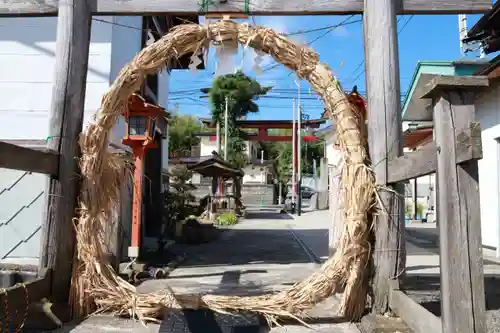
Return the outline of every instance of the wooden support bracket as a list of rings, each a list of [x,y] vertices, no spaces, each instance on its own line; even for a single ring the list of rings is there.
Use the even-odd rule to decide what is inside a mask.
[[[407,153],[388,162],[388,183],[395,183],[408,180],[435,173],[437,169],[437,155],[439,148],[435,142],[431,142],[419,150],[414,152]],[[481,129],[478,122],[470,122],[469,127],[459,132],[456,138],[456,163],[459,164],[473,160],[477,160],[482,158]]]
[[[401,290],[391,289],[389,293],[389,306],[394,313],[403,320],[414,333],[442,333],[441,321],[439,317],[437,317],[412,299]]]
[[[214,5],[200,6],[200,0],[129,0],[125,1],[107,0],[94,0],[92,7],[92,15],[168,15],[169,13],[177,15],[197,15],[205,13],[228,13],[232,15],[238,14],[263,15],[331,15],[363,14],[364,9],[364,0],[337,0],[333,1],[317,0],[252,0],[246,6],[243,0],[236,1],[232,0],[222,1]],[[398,14],[432,14],[483,13],[492,8],[492,0],[402,0],[400,5],[396,9]],[[0,16],[38,16],[57,15],[59,0],[25,0],[21,1],[0,1]]]
[[[489,80],[487,76],[458,76],[440,75],[433,78],[425,87],[422,92],[422,96],[419,98],[432,98],[442,93],[443,90],[450,91],[452,90],[457,91],[469,91],[467,92],[479,91],[489,86]]]
[[[478,162],[474,159],[459,164],[455,162],[461,153],[457,146],[462,138],[460,130],[475,121],[475,92],[466,88],[477,89],[470,84],[458,86],[454,83],[447,85],[440,83],[430,87],[429,95],[433,97],[435,140],[438,148],[437,159],[437,175],[438,221],[440,240],[440,257],[442,325],[443,333],[486,333],[485,297],[482,252],[481,229],[478,171]]]
[[[4,168],[30,172],[48,174],[53,176],[57,175],[59,159],[59,155],[55,152],[50,150],[42,151],[30,148],[20,146],[0,141],[0,168]]]
[[[0,303],[2,306],[7,303],[9,312],[23,314],[30,303],[38,301],[45,297],[49,297],[51,293],[51,278],[52,274],[51,270],[44,270],[37,279],[24,285],[17,285],[7,289],[3,292],[0,291]]]

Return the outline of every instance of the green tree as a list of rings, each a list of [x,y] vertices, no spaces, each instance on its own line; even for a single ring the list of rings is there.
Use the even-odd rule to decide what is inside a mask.
[[[188,170],[186,166],[181,165],[173,168],[170,177],[170,186],[169,190],[163,193],[163,221],[162,232],[157,236],[158,248],[160,252],[164,250],[167,240],[175,238],[175,224],[180,221],[186,218],[194,212],[190,204],[194,202],[196,198],[192,193],[197,188],[190,182],[193,172]]]
[[[228,103],[228,160],[236,167],[240,168],[245,166],[247,162],[245,152],[246,148],[245,143],[245,139],[246,133],[240,129],[236,127],[236,121],[245,117],[250,113],[255,113],[259,111],[259,107],[255,102],[261,95],[265,95],[272,87],[262,87],[256,80],[249,77],[241,72],[236,72],[238,73],[221,76],[214,80],[211,89],[204,90],[209,93],[209,100],[211,105],[212,121],[221,123],[221,127],[224,131],[224,117],[227,97]]]
[[[195,135],[201,132],[202,128],[198,120],[194,117],[187,115],[174,115],[169,122],[169,153],[173,153],[182,156],[191,150],[191,148],[198,145],[201,140]]]
[[[274,168],[275,177],[280,183],[285,184],[291,179],[293,159],[292,144],[291,142],[261,142],[262,147],[263,147],[268,158],[274,161],[273,170]],[[313,174],[313,159],[317,160],[323,157],[324,151],[324,140],[319,140],[313,143],[307,142],[303,142],[301,147],[302,155],[302,174]],[[269,130],[269,134],[275,136],[292,136],[292,130],[288,129],[275,129]]]

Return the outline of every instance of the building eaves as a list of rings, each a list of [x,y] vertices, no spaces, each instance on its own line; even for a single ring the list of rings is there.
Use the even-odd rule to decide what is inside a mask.
[[[495,20],[493,20],[500,12],[500,1],[496,1],[491,10],[484,14],[468,32],[467,36],[468,36],[467,40],[473,41],[482,34],[491,24]],[[495,19],[498,20],[498,17]]]

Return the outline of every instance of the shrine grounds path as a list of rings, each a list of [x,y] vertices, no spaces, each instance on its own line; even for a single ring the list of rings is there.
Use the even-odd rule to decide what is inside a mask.
[[[255,211],[249,213],[245,219],[235,226],[224,231],[218,239],[210,243],[196,246],[176,245],[173,250],[185,253],[186,260],[173,271],[167,279],[146,281],[137,287],[139,292],[147,292],[164,289],[168,286],[178,293],[208,293],[231,295],[250,295],[288,288],[294,283],[310,275],[326,257],[328,252],[328,226],[331,220],[328,211],[307,212],[298,217],[273,211]],[[73,328],[66,328],[58,332],[86,333],[97,332],[146,333],[173,332],[161,324],[151,324],[145,327],[131,320],[119,319],[108,316],[93,316]],[[301,326],[289,325],[279,328],[273,328],[269,333],[309,333],[313,332],[344,333],[360,333],[355,324],[345,323],[334,317],[337,300],[332,299],[312,310],[311,314],[318,317],[328,317],[327,323],[313,325],[313,330]],[[268,327],[262,327],[259,333],[269,332]]]

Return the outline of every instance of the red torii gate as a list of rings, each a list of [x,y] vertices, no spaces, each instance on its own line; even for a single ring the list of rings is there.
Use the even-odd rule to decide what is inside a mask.
[[[293,120],[238,120],[236,123],[237,127],[248,129],[258,129],[258,134],[250,134],[245,138],[249,141],[261,141],[284,142],[292,141],[293,137],[291,136],[284,136],[268,135],[268,129],[293,129]],[[307,128],[316,129],[326,122],[326,119],[317,119],[313,120],[301,120],[301,128]],[[216,126],[211,119],[201,119],[201,121],[207,128],[215,128]],[[309,135],[310,136],[302,136],[302,140],[305,142],[315,142],[318,137]],[[212,141],[216,140],[216,136],[211,136],[210,139]]]

